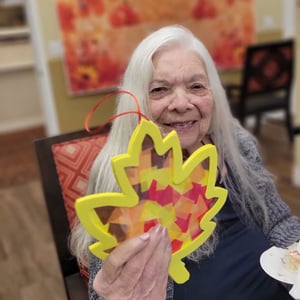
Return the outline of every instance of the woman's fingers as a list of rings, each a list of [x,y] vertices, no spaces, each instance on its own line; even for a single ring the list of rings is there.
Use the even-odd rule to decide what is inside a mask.
[[[146,233],[132,238],[124,242],[112,251],[108,258],[104,262],[103,266],[104,270],[110,281],[114,281],[119,275],[120,271],[122,271],[124,266],[128,261],[134,257],[143,249],[149,244],[150,238],[150,233]]]
[[[119,288],[126,293],[127,290],[131,290],[133,286],[137,286],[137,281],[140,285],[140,280],[144,271],[146,265],[149,261],[162,239],[163,226],[157,225],[149,231],[150,236],[150,240],[147,246],[143,250],[139,252],[134,256],[125,264],[121,274],[120,275],[120,284],[121,284]]]
[[[138,299],[145,295],[149,295],[149,299],[165,299],[166,288],[168,277],[168,270],[172,252],[171,245],[168,235],[167,231],[164,227],[161,232],[160,241],[156,246],[154,252],[153,250],[152,255],[147,261],[138,285],[135,290],[135,299]]]
[[[121,273],[125,264],[140,251],[147,246],[150,240],[150,233],[145,233],[139,236],[134,237],[126,241],[112,251],[106,260],[105,260],[101,269],[96,276],[94,282],[93,286],[96,292],[98,292],[100,295],[108,293],[111,288],[112,288],[114,283]]]
[[[120,276],[120,289],[125,292],[125,291],[130,289],[138,283],[146,265],[150,259],[161,238],[161,233],[163,229],[161,225],[154,226],[149,232],[150,236],[150,240],[146,247],[141,251],[136,254],[136,255],[131,257],[125,265]]]
[[[112,251],[108,258],[105,260],[102,268],[95,277],[94,288],[98,294],[108,299],[130,299],[155,299],[163,299],[166,292],[166,287],[168,275],[168,268],[171,256],[171,246],[167,231],[161,225],[157,225],[146,234],[136,237],[126,241]]]

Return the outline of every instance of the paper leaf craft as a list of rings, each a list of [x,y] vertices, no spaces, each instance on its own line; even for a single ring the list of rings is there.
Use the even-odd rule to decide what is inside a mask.
[[[85,228],[97,241],[89,247],[90,251],[99,258],[105,259],[111,250],[124,240],[147,231],[152,227],[159,223],[167,228],[172,246],[172,256],[169,269],[169,275],[178,283],[183,283],[189,279],[189,274],[182,260],[206,241],[213,231],[216,225],[212,219],[220,210],[224,204],[227,196],[227,189],[215,186],[217,173],[217,152],[215,146],[210,144],[200,147],[183,163],[182,152],[177,133],[173,131],[163,138],[159,129],[153,122],[142,119],[132,135],[128,148],[128,153],[119,155],[112,158],[112,166],[116,180],[122,192],[109,192],[90,195],[77,199],[75,206],[78,217]]]

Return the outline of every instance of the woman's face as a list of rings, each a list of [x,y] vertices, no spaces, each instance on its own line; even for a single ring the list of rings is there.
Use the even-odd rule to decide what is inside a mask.
[[[213,101],[211,93],[209,89],[208,80],[202,60],[196,53],[191,50],[179,47],[175,47],[159,52],[153,57],[154,70],[149,89],[149,95],[150,111],[154,120],[164,134],[176,129],[182,148],[187,150],[191,153],[201,146],[201,141],[208,132],[211,121],[213,106]]]

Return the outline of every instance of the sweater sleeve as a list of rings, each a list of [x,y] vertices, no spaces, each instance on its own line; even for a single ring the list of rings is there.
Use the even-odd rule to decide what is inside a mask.
[[[103,300],[103,298],[97,295],[93,288],[93,282],[95,278],[96,275],[101,268],[102,266],[102,260],[91,254],[90,253],[89,260],[89,282],[88,286],[89,298],[91,300]]]
[[[251,160],[256,174],[262,174],[265,176],[258,176],[259,180],[254,181],[255,187],[259,192],[266,206],[268,219],[268,223],[264,227],[264,231],[272,245],[279,247],[285,247],[299,240],[300,236],[300,219],[297,217],[292,215],[289,206],[281,198],[278,192],[273,178],[267,170],[259,154],[256,144],[252,138],[244,134],[242,141],[242,150],[247,160]]]

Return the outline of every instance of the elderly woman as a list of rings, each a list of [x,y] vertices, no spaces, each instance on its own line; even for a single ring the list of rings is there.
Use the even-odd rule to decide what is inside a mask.
[[[171,248],[167,230],[159,225],[153,228],[148,232],[127,240],[114,249],[104,262],[88,253],[88,246],[93,240],[78,223],[73,230],[71,240],[72,252],[81,260],[89,266],[90,278],[90,299],[129,299],[134,300],[147,299],[151,300],[170,299],[251,300],[292,299],[283,285],[270,277],[261,269],[259,262],[260,255],[271,246],[285,247],[300,239],[300,220],[291,214],[286,204],[281,200],[270,175],[262,164],[254,138],[232,117],[225,94],[212,58],[203,44],[186,28],[177,25],[162,28],[151,34],[140,43],[134,52],[126,70],[121,88],[135,94],[139,100],[142,112],[157,124],[164,134],[176,129],[184,153],[190,154],[203,145],[209,143],[215,144],[218,152],[218,185],[225,187],[228,191],[228,198],[225,205],[216,217],[217,227],[214,233],[204,244],[185,259],[186,266],[190,273],[190,278],[185,284],[177,284],[168,277],[168,270],[171,254]],[[111,157],[126,152],[131,135],[138,123],[138,117],[133,114],[118,118],[113,122],[109,139],[94,163],[90,174],[88,194],[113,191],[120,191],[111,168]],[[116,113],[135,109],[134,102],[127,94],[120,94]]]

